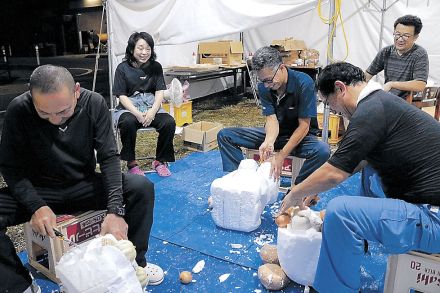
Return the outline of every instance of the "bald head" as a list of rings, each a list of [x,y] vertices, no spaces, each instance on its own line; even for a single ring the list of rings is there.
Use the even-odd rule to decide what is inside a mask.
[[[66,68],[58,66],[52,65],[43,65],[36,68],[31,75],[30,80],[30,90],[32,94],[37,91],[43,94],[53,93],[65,88],[73,92],[75,88],[75,83],[73,78],[70,72]]]

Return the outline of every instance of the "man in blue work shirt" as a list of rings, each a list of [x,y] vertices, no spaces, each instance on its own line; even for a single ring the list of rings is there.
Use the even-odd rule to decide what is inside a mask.
[[[265,127],[243,127],[225,128],[218,133],[218,142],[223,164],[223,171],[232,171],[236,169],[243,157],[240,147],[251,149],[259,149],[260,157],[264,160],[270,160],[272,166],[271,173],[277,180],[280,175],[284,160],[289,155],[306,159],[294,183],[299,183],[320,166],[329,158],[330,152],[328,145],[320,141],[316,135],[318,130],[316,104],[316,94],[313,80],[306,74],[289,69],[283,64],[279,51],[271,47],[263,47],[258,49],[252,59],[252,65],[257,74],[259,82],[258,89],[262,107],[262,113],[266,118]]]

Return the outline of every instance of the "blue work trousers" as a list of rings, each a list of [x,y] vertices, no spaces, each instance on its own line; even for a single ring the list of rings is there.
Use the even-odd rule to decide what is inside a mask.
[[[360,190],[361,197],[353,196],[340,196],[330,201],[327,207],[323,227],[322,241],[318,266],[313,287],[320,293],[332,293],[359,292],[360,284],[360,266],[364,252],[364,240],[382,243],[386,252],[390,254],[398,254],[405,253],[411,250],[418,250],[429,253],[440,253],[440,215],[438,208],[425,204],[411,204],[401,200],[387,198],[383,198],[379,186],[380,179],[371,168],[363,174],[363,186]],[[376,190],[368,190],[368,185]],[[381,198],[372,198],[372,194]]]
[[[223,165],[223,170],[227,172],[233,171],[237,169],[240,161],[244,159],[241,147],[249,149],[258,149],[264,141],[266,135],[265,128],[251,127],[241,128],[224,128],[218,133],[217,137]],[[292,151],[291,155],[306,159],[295,181],[295,184],[300,183],[318,168],[327,161],[330,155],[330,150],[328,145],[320,140],[314,135],[308,134],[303,139],[297,147]],[[279,136],[276,140],[274,144],[275,149],[282,149],[291,136]]]

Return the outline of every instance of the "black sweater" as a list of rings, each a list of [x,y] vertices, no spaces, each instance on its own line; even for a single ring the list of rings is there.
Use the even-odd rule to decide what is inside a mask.
[[[97,157],[104,180],[104,185],[108,193],[108,208],[123,206],[122,191],[122,178],[119,158],[113,131],[110,112],[102,96],[98,94],[82,88],[73,116],[63,126],[65,131],[38,116],[33,104],[31,94],[27,92],[15,98],[10,104],[6,113],[0,147],[0,169],[13,197],[33,214],[40,207],[46,205],[44,201],[37,193],[34,187],[38,186],[43,187],[58,188],[71,186],[91,176],[95,176],[96,161],[94,149],[97,153]]]

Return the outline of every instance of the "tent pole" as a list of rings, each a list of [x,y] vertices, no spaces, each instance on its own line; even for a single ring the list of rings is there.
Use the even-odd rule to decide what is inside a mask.
[[[104,3],[105,1],[106,10],[107,30],[108,39],[107,42],[107,51],[109,67],[109,85],[110,105],[110,110],[111,108],[112,112],[116,105],[115,105],[113,97],[112,86],[113,76],[112,55],[112,50],[111,45],[110,38],[112,38],[112,32],[110,20],[110,14],[109,12],[107,0],[103,0]]]
[[[379,52],[382,48],[383,34],[383,29],[385,17],[385,12],[387,11],[386,0],[383,0],[383,3],[381,11],[381,21],[380,28],[379,41],[378,50]]]
[[[335,35],[336,34],[332,34],[332,31],[336,32],[336,21],[333,21],[329,23],[328,37],[328,42],[329,46],[328,49],[329,51],[327,55],[327,59],[326,63],[327,65],[331,63],[329,56],[333,56],[333,39]],[[324,108],[322,137],[322,141],[323,141],[328,144],[328,134],[329,122],[330,108],[328,104],[325,104]],[[330,6],[329,13],[329,19],[332,19],[335,12],[335,0],[330,0],[332,1],[329,1]]]
[[[92,87],[92,91],[95,91],[96,80],[97,78],[97,73],[99,66],[100,51],[101,43],[101,39],[103,22],[105,10],[105,2],[103,2],[102,5],[103,8],[102,11],[100,26],[98,43],[97,50],[95,58],[95,63],[93,80]]]

